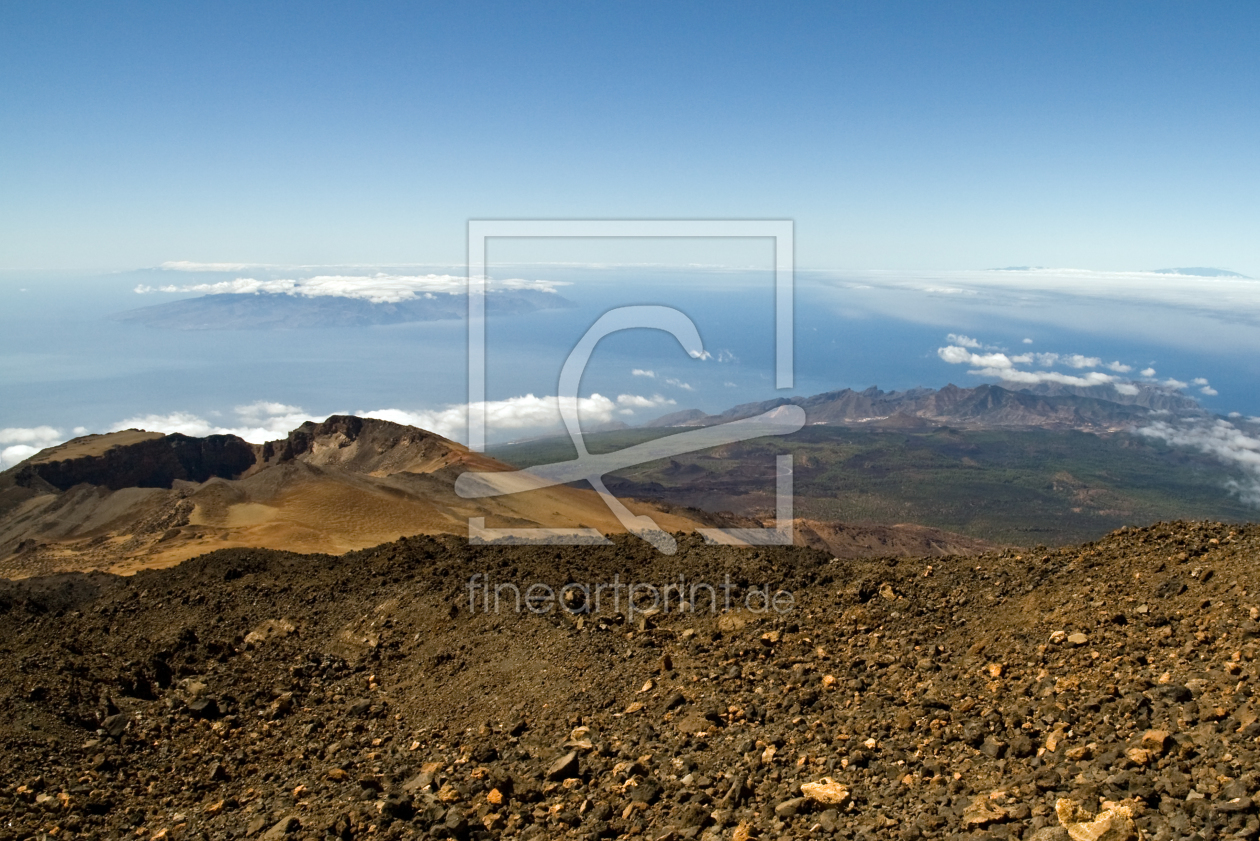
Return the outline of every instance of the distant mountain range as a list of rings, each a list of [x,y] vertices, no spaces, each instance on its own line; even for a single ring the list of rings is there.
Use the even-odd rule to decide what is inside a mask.
[[[622,469],[605,477],[606,486],[617,495],[732,516],[766,520],[775,516],[776,455],[791,452],[797,540],[818,540],[836,554],[884,546],[878,528],[896,525],[895,542],[902,545],[914,539],[906,524],[930,527],[935,534],[922,538],[920,553],[930,544],[946,552],[966,552],[960,536],[1013,545],[1056,545],[1093,539],[1119,526],[1178,519],[1252,520],[1256,510],[1231,490],[1231,482],[1246,478],[1206,454],[1133,433],[1155,421],[1201,421],[1212,417],[1193,400],[1163,387],[1142,384],[1130,395],[1106,385],[1087,389],[1054,385],[1018,388],[1008,384],[885,392],[875,387],[744,404],[713,416],[697,409],[672,413],[639,428],[587,433],[583,440],[591,452],[612,452],[676,433],[676,429],[724,423],[792,404],[806,410],[806,427],[791,435],[722,446]],[[520,468],[573,459],[573,444],[565,437],[493,448],[492,454]]]
[[[212,294],[133,309],[112,316],[113,320],[160,328],[184,330],[253,330],[351,327],[462,319],[466,311],[466,296],[462,294],[436,293],[397,302],[373,302],[365,299],[336,296],[309,296],[262,292],[243,294],[238,293]],[[518,314],[574,306],[571,302],[555,293],[531,289],[489,290],[486,299],[487,316]]]
[[[901,392],[886,392],[874,387],[859,392],[847,389],[805,397],[783,398],[739,405],[714,416],[695,409],[670,413],[644,425],[649,428],[708,426],[754,416],[784,405],[797,405],[806,410],[806,425],[866,425],[914,429],[947,424],[964,428],[1031,428],[1112,431],[1126,428],[1157,413],[1203,413],[1197,402],[1178,393],[1150,385],[1139,385],[1135,394],[1125,394],[1111,384],[1087,388],[1049,384],[1025,387],[991,385],[963,388],[951,384],[939,389],[918,388]]]

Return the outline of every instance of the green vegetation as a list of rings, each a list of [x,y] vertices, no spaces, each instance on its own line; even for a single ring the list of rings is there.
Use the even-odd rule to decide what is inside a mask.
[[[768,514],[772,508],[774,455],[785,451],[794,454],[795,516],[859,523],[915,523],[1015,545],[1055,545],[1093,540],[1120,526],[1178,519],[1253,520],[1257,511],[1231,495],[1225,483],[1236,475],[1209,457],[1169,447],[1160,442],[1124,433],[1101,435],[1074,431],[937,429],[923,433],[820,425],[808,427],[787,439],[761,439],[619,471],[608,486],[619,494],[736,513]],[[576,457],[568,438],[542,440],[495,448],[491,455],[521,467]],[[648,429],[598,433],[585,438],[592,452],[610,451],[679,431]]]

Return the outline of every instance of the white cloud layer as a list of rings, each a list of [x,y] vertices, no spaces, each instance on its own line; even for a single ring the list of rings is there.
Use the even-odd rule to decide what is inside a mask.
[[[21,444],[42,444],[49,447],[48,440],[58,444],[62,440],[60,431],[50,426],[41,426],[29,428],[8,428],[0,429],[0,445]]]
[[[944,361],[951,364],[968,364],[974,367],[968,373],[973,375],[1000,379],[1007,382],[1024,384],[1053,383],[1084,387],[1113,384],[1124,394],[1136,394],[1138,389],[1130,384],[1118,382],[1116,377],[1097,371],[1090,371],[1082,376],[1047,370],[1032,371],[1019,369],[1015,365],[1031,363],[1035,356],[1042,365],[1053,365],[1058,358],[1055,354],[1027,354],[1011,356],[1001,352],[978,354],[958,345],[951,345],[938,349],[938,356]],[[1073,361],[1091,362],[1096,360],[1075,355],[1063,359],[1071,366]],[[1078,364],[1072,367],[1086,367]]]
[[[972,349],[981,349],[981,343],[977,340],[968,336],[960,334],[954,334],[952,333],[947,335],[947,341],[954,345]]]
[[[617,402],[620,406],[633,409],[640,408],[654,408],[667,405],[674,405],[675,401],[657,394],[650,397],[638,395],[623,394],[618,396]]]
[[[158,292],[171,293],[232,294],[282,294],[305,297],[340,297],[365,300],[375,303],[395,303],[442,294],[466,294],[467,280],[464,276],[448,275],[397,275],[378,273],[371,275],[321,275],[299,279],[273,279],[237,278],[229,281],[156,287],[140,284],[133,290],[140,295]],[[490,281],[490,290],[531,290],[553,293],[565,282],[513,278]]]
[[[252,443],[261,443],[286,437],[289,432],[307,421],[322,421],[327,415],[319,416],[304,412],[301,408],[273,402],[261,401],[236,408],[234,412],[238,419],[237,424],[218,424],[189,412],[174,412],[167,414],[150,414],[131,417],[111,426],[109,431],[136,428],[169,434],[176,433],[197,437],[217,434],[234,435]]]
[[[1247,503],[1260,507],[1260,438],[1248,435],[1229,422],[1219,418],[1213,420],[1179,425],[1160,421],[1138,430],[1138,434],[1163,440],[1171,445],[1193,449],[1213,456],[1225,464],[1242,469],[1247,477],[1244,481],[1231,480],[1226,484]]]
[[[1028,370],[1016,367],[1035,364],[1044,369],[1050,369],[1057,365],[1063,365],[1078,371],[1102,367],[1117,374],[1126,374],[1133,370],[1132,366],[1116,361],[1104,365],[1101,358],[1079,354],[1039,353],[1025,353],[1014,355],[996,351],[976,354],[972,348],[983,347],[979,341],[966,336],[950,333],[946,338],[952,344],[938,349],[937,354],[944,361],[951,364],[967,364],[972,366],[969,374],[1000,379],[1007,382],[1030,385],[1042,383],[1053,383],[1081,387],[1088,387],[1111,384],[1120,394],[1135,395],[1141,390],[1134,383],[1101,371],[1093,370],[1078,374],[1049,370]],[[1200,377],[1192,381],[1205,396],[1217,396],[1218,392],[1211,387],[1207,379]],[[1169,378],[1159,384],[1171,389],[1182,390],[1189,388],[1191,383]],[[1140,375],[1149,379],[1155,375],[1154,368],[1145,368]],[[971,344],[963,345],[959,339],[964,339]]]
[[[312,414],[297,406],[271,401],[259,401],[233,408],[234,422],[224,423],[187,411],[132,416],[111,425],[104,432],[135,428],[168,434],[177,433],[195,437],[214,435],[234,435],[252,443],[258,443],[285,438],[289,432],[308,421],[320,422],[332,414],[352,414],[346,411]],[[484,403],[488,429],[493,431],[556,430],[562,423],[557,397],[528,395]],[[412,411],[392,408],[355,412],[359,416],[380,419],[418,427],[455,440],[463,440],[467,427],[467,404],[456,404],[433,410]],[[7,469],[45,449],[90,432],[86,427],[75,427],[71,434],[50,426],[0,429],[0,469]],[[619,415],[631,415],[640,410],[676,405],[675,400],[661,395],[620,394],[614,400],[599,394],[575,400],[574,406],[584,423],[600,424],[609,422]]]
[[[248,263],[213,262],[177,261],[167,261],[159,265],[160,269],[173,271],[190,272],[229,272],[246,271],[251,269],[266,268],[268,264]]]
[[[1231,318],[1244,317],[1260,320],[1260,281],[1243,278],[1194,276],[1143,271],[1099,271],[1083,269],[1036,268],[1020,270],[971,270],[912,272],[889,270],[825,272],[819,274],[826,281],[850,288],[897,289],[935,295],[999,298],[1013,302],[1037,302],[1051,295],[1088,300],[1106,300],[1128,305],[1152,305],[1224,315]]]
[[[551,430],[561,425],[560,402],[558,397],[528,394],[503,400],[484,402],[487,429],[492,431]],[[417,410],[386,409],[355,413],[361,416],[375,418],[419,427],[455,440],[464,440],[467,427],[468,404],[455,404],[436,410]],[[640,408],[651,408],[674,404],[673,400],[657,395],[650,397],[626,394],[620,395],[614,400],[597,393],[585,398],[567,399],[583,422],[590,424],[608,423],[619,414],[630,414]]]
[[[41,450],[64,442],[68,437],[58,429],[48,426],[40,426],[25,428],[0,428],[0,469],[6,469],[32,456]]]

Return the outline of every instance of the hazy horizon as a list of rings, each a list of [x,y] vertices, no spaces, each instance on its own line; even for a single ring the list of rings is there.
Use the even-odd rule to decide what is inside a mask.
[[[127,14],[75,2],[0,8],[0,276],[0,449],[5,463],[74,434],[128,424],[183,431],[236,430],[254,439],[333,412],[378,413],[458,436],[469,395],[465,328],[459,320],[409,322],[383,309],[458,310],[472,220],[743,219],[790,221],[795,279],[794,383],[775,389],[771,239],[492,237],[484,255],[496,280],[524,296],[557,295],[574,306],[488,319],[486,393],[493,441],[555,429],[558,369],[580,336],[607,308],[632,304],[672,305],[694,320],[711,358],[691,359],[660,331],[612,335],[596,349],[578,395],[585,422],[636,422],[680,408],[719,411],[742,402],[876,385],[888,390],[986,382],[1161,383],[1223,417],[1260,415],[1260,237],[1259,205],[1260,87],[1250,40],[1260,17],[1254,4],[1060,4],[1052,8],[907,2],[866,7],[808,3],[788,9],[641,4],[582,11],[560,6],[325,5],[302,15],[287,6],[133,6]],[[255,295],[275,311],[254,320],[308,330],[167,330],[110,320],[114,313],[206,294]],[[216,299],[221,314],[252,299]],[[1250,432],[1239,429],[1238,452],[1252,447]],[[1160,273],[1180,267],[1216,276]]]

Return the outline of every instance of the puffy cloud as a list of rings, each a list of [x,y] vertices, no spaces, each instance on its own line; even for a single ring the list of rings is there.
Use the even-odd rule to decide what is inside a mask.
[[[1114,383],[1115,379],[1110,375],[1099,372],[1090,372],[1082,376],[1071,375],[1053,371],[1025,371],[1014,369],[985,368],[968,372],[979,376],[998,377],[1007,382],[1026,384],[1035,384],[1048,382],[1074,386],[1087,387]]]
[[[954,344],[937,349],[938,356],[947,363],[972,365],[970,374],[1001,379],[1007,382],[1023,384],[1055,383],[1083,387],[1112,384],[1120,394],[1133,396],[1141,390],[1134,384],[1102,371],[1089,371],[1078,375],[1050,370],[1031,371],[1016,367],[1035,363],[1043,369],[1050,369],[1059,364],[1078,370],[1102,367],[1117,374],[1128,374],[1133,367],[1115,360],[1104,366],[1101,357],[1086,356],[1078,353],[1062,354],[1052,352],[1011,355],[999,352],[977,353],[970,348],[982,347],[981,343],[969,337],[950,334],[949,339],[966,339],[971,345]],[[1218,392],[1212,388],[1206,378],[1198,377],[1193,382],[1205,396],[1216,396]],[[1161,382],[1164,387],[1179,390],[1186,389],[1191,384],[1170,378]],[[1140,372],[1143,377],[1150,378],[1157,372],[1149,367]]]
[[[1138,434],[1163,440],[1171,445],[1193,449],[1211,455],[1226,464],[1242,470],[1247,477],[1242,481],[1231,479],[1225,483],[1247,503],[1260,507],[1260,439],[1249,435],[1222,418],[1210,421],[1194,422],[1179,425],[1159,420],[1147,427],[1137,430]]]
[[[46,425],[34,427],[13,427],[0,429],[0,469],[6,469],[34,455],[44,449],[64,442],[68,437],[58,429]]]
[[[39,426],[27,428],[6,428],[0,429],[0,444],[36,444],[44,446],[52,446],[65,440],[61,433],[58,429],[48,426]]]
[[[654,371],[650,370],[636,368],[631,371],[632,376],[640,377],[655,378],[656,374]]]
[[[260,401],[234,408],[236,422],[224,423],[187,411],[134,415],[111,425],[108,432],[134,428],[167,434],[177,433],[197,437],[219,434],[234,435],[252,443],[282,439],[304,422],[320,422],[332,414],[351,414],[344,411],[316,414],[308,413],[300,407],[272,401]],[[554,429],[561,424],[558,398],[527,395],[484,403],[487,427],[493,430]],[[392,408],[355,412],[359,416],[381,419],[422,428],[455,440],[464,438],[467,427],[467,404],[454,404],[439,409],[410,411]],[[64,442],[69,437],[60,430],[49,426],[0,429],[0,467],[10,467],[44,449]],[[573,402],[579,416],[586,422],[606,423],[619,414],[633,414],[636,410],[675,405],[674,400],[658,394],[650,396],[623,394],[612,400],[597,393]],[[75,427],[74,436],[90,434],[87,428]]]
[[[362,417],[384,420],[404,425],[419,427],[454,440],[462,440],[467,429],[467,404],[458,404],[439,410],[429,410],[413,411],[390,408],[368,411],[361,411],[354,413]],[[489,417],[489,404],[487,404],[487,416]],[[534,399],[532,395],[527,395],[528,399]]]
[[[973,355],[969,350],[960,346],[952,345],[937,349],[938,355],[943,361],[952,364],[957,364],[970,362]]]
[[[552,396],[538,397],[532,394],[478,404],[484,407],[487,430],[549,429],[561,425],[560,400]],[[467,428],[468,404],[454,404],[438,410],[409,411],[396,409],[386,409],[355,413],[365,417],[376,418],[419,427],[456,440],[464,439]],[[585,398],[566,399],[567,403],[575,408],[579,417],[588,422],[605,423],[613,419],[618,407],[616,402],[597,393]]]
[[[673,378],[668,378],[664,381],[668,384],[686,391],[694,391],[694,388],[689,383]]]
[[[487,430],[493,431],[510,430],[550,430],[562,424],[558,397],[527,395],[484,403]],[[462,440],[466,434],[468,404],[453,404],[437,410],[410,411],[397,409],[386,409],[355,413],[361,416],[381,419],[419,427],[455,440]],[[673,405],[674,401],[657,394],[649,397],[627,394],[619,395],[615,401],[597,393],[589,397],[566,400],[586,423],[607,423],[619,414],[630,414],[637,409]]]
[[[708,360],[712,359],[712,355],[707,351],[702,350],[698,351],[689,351],[689,355],[693,358],[703,360]]]
[[[1052,371],[1029,371],[1016,368],[1016,364],[1029,364],[1035,356],[1042,365],[1051,365],[1059,358],[1053,354],[1028,354],[1010,357],[1003,353],[976,354],[964,347],[954,345],[938,349],[938,355],[943,361],[953,364],[968,364],[974,367],[969,373],[974,375],[997,378],[1008,382],[1024,384],[1035,384],[1049,382],[1085,387],[1115,383],[1117,378],[1095,370],[1081,376]],[[1088,358],[1079,357],[1087,361],[1094,361]]]
[[[299,407],[292,406],[276,402],[259,401],[252,404],[236,407],[235,412],[239,415],[246,418],[257,418],[282,415],[301,414],[303,410]]]
[[[15,465],[34,455],[44,448],[35,446],[21,444],[0,448],[0,470],[6,469]]]
[[[988,353],[986,354],[971,354],[970,363],[974,366],[998,369],[1009,369],[1020,362],[1012,359],[1003,353]],[[1026,362],[1028,358],[1022,357],[1021,359]]]
[[[966,335],[950,333],[946,337],[947,341],[954,345],[972,349],[978,349],[982,347],[981,343],[977,340]]]
[[[365,300],[375,303],[396,303],[441,294],[465,294],[467,281],[464,276],[448,275],[399,275],[377,273],[372,275],[320,275],[298,279],[270,279],[240,278],[218,282],[154,287],[142,284],[135,288],[135,293],[144,294],[156,292],[218,294],[283,294],[307,297],[340,297]],[[526,289],[554,293],[563,282],[512,278],[490,281],[489,289]]]
[[[299,407],[271,401],[259,401],[251,404],[236,407],[234,411],[239,421],[235,424],[220,424],[190,412],[178,411],[165,414],[151,414],[134,416],[112,425],[109,431],[136,428],[168,434],[178,433],[194,437],[222,434],[234,435],[252,443],[261,443],[286,437],[289,432],[307,421],[320,421],[328,416],[311,414]]]
[[[675,405],[675,400],[666,398],[658,394],[651,397],[647,397],[639,395],[623,394],[617,397],[617,404],[631,410],[639,408],[653,408],[668,405]]]
[[[1024,338],[1021,343],[1028,344],[1032,344],[1033,340],[1030,338]]]
[[[117,431],[133,428],[168,434],[178,433],[195,437],[203,437],[220,431],[209,421],[193,413],[176,411],[168,414],[157,414],[137,415],[114,424],[109,431]],[[224,428],[223,433],[229,432]]]
[[[1024,356],[1013,359],[1002,353],[976,354],[964,347],[955,345],[938,349],[938,356],[945,361],[952,364],[960,364],[964,363],[983,368],[1007,370],[1013,368],[1014,364],[1030,361],[1030,357]]]
[[[555,294],[557,287],[571,285],[568,281],[534,280],[519,278],[489,280],[489,289],[533,290]]]

